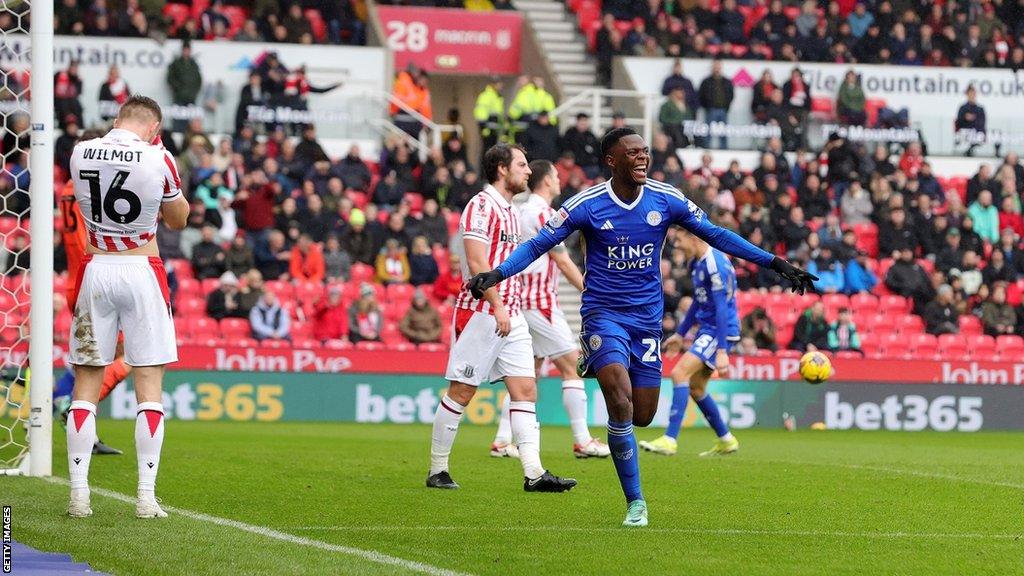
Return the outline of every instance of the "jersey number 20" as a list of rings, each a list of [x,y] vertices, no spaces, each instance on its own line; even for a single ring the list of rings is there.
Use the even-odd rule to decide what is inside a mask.
[[[124,171],[117,171],[105,195],[101,197],[101,187],[99,171],[93,170],[84,170],[79,173],[80,179],[89,182],[91,211],[92,220],[97,223],[102,222],[104,213],[111,220],[120,223],[129,223],[135,221],[142,212],[142,204],[140,198],[133,192],[122,187],[131,173]],[[114,205],[117,200],[123,200],[129,205],[126,213],[119,213]]]

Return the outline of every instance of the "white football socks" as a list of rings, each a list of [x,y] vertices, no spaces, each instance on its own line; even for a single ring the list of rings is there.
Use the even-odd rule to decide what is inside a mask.
[[[498,429],[493,443],[506,445],[512,443],[512,435],[510,419],[510,396],[506,394],[501,406],[500,417],[498,425]]]
[[[436,411],[433,427],[431,449],[431,455],[430,476],[443,471],[447,471],[449,466],[449,457],[465,407],[452,399],[445,394],[440,401]]]
[[[539,454],[540,444],[540,435],[539,426],[536,416],[536,407],[535,402],[517,401],[510,401],[510,420],[513,440],[517,446],[520,454],[520,459],[526,478],[535,479],[541,476],[545,471],[541,463]]]
[[[587,397],[583,380],[565,380],[562,384],[562,399],[564,407],[568,416],[575,443],[581,445],[588,443],[592,438],[587,425]]]
[[[164,412],[162,404],[158,402],[143,402],[138,405],[135,431],[138,471],[138,491],[140,495],[146,493],[152,495],[155,490],[155,483],[159,466],[162,445],[164,437]]]
[[[69,413],[67,428],[67,443],[69,474],[71,489],[89,491],[88,476],[93,446],[96,440],[96,423],[95,419],[96,407],[93,403],[81,400],[76,400],[71,403]]]

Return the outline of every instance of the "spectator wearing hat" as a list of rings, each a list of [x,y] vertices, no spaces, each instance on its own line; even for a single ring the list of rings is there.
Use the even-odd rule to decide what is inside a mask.
[[[376,250],[375,251],[376,241],[366,228],[367,219],[363,211],[359,209],[353,209],[349,217],[348,226],[343,233],[340,239],[341,248],[350,255],[355,261],[371,265],[375,264]]]
[[[991,336],[1010,335],[1016,333],[1017,316],[1015,311],[1011,305],[1007,303],[1006,286],[1000,283],[995,285],[992,289],[989,297],[982,305],[982,324],[984,332]]]
[[[848,125],[863,126],[866,121],[866,98],[859,75],[852,69],[847,71],[838,93],[837,100],[837,113],[841,121]]]
[[[672,74],[665,79],[663,83],[661,92],[663,96],[669,96],[672,91],[676,88],[681,88],[683,92],[686,109],[693,111],[695,113],[699,106],[699,102],[695,88],[691,80],[683,74],[683,60],[677,58],[673,64]]]
[[[206,309],[208,315],[218,321],[227,317],[240,318],[248,318],[250,310],[246,309],[240,297],[239,281],[236,275],[230,271],[225,271],[220,278],[219,287],[208,295]]]
[[[964,251],[961,245],[961,235],[960,230],[954,227],[949,229],[946,234],[945,245],[937,252],[935,263],[937,269],[945,273],[959,266],[963,258]]]
[[[862,250],[858,250],[855,257],[847,262],[844,269],[844,292],[848,294],[868,293],[872,291],[878,282],[878,278],[870,268],[868,255],[866,251]]]
[[[905,211],[901,208],[896,208],[890,214],[890,225],[880,227],[879,234],[879,252],[896,259],[896,253],[905,249],[913,251],[917,250],[917,237],[912,227],[907,224]]]
[[[418,344],[440,341],[442,319],[436,309],[431,305],[422,288],[419,288],[415,291],[411,306],[401,320],[398,328],[408,341]]]
[[[262,295],[250,312],[249,317],[253,335],[256,340],[274,339],[290,339],[290,317],[288,312],[282,308],[274,292],[265,289]]]
[[[255,267],[255,262],[253,252],[251,248],[246,241],[244,232],[239,231],[231,241],[231,244],[225,252],[224,264],[227,270],[240,277],[251,269]]]
[[[342,287],[335,285],[328,287],[326,299],[323,295],[318,296],[314,303],[313,322],[313,337],[322,342],[329,340],[339,340],[343,338],[347,330],[348,313],[343,304],[342,297]]]
[[[377,302],[375,289],[369,283],[363,283],[360,288],[360,298],[349,306],[349,339],[354,343],[362,341],[380,341],[383,322],[383,315]]]
[[[601,173],[600,160],[600,143],[590,128],[589,114],[579,113],[576,119],[576,124],[568,129],[562,136],[560,147],[564,150],[572,153],[575,164],[581,168],[589,180],[596,177]]]
[[[841,351],[850,351],[861,352],[861,344],[856,325],[852,318],[852,312],[849,308],[843,307],[839,311],[837,320],[830,324],[828,334],[828,349],[834,352]]]
[[[808,266],[807,271],[818,276],[819,280],[814,282],[815,289],[822,293],[837,293],[842,292],[845,285],[844,268],[841,262],[834,256],[832,248],[828,244],[824,244],[819,248],[817,257],[813,258]]]
[[[959,315],[954,300],[954,292],[951,286],[946,283],[938,287],[935,298],[924,308],[923,318],[925,322],[925,332],[935,335],[959,333]]]

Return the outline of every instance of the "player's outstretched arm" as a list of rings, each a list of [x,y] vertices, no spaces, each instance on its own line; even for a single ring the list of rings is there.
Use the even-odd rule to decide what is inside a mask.
[[[736,233],[711,223],[704,212],[690,201],[680,197],[680,206],[675,207],[677,211],[675,222],[699,237],[713,247],[726,253],[755,263],[763,267],[769,267],[791,283],[792,291],[802,294],[809,290],[813,291],[813,282],[818,280],[818,277],[754,245]]]
[[[535,237],[516,248],[510,256],[495,269],[488,272],[478,273],[467,282],[467,287],[475,298],[480,299],[485,291],[505,279],[520,273],[539,257],[548,252],[567,237],[574,229],[567,212],[563,209],[550,219]]]

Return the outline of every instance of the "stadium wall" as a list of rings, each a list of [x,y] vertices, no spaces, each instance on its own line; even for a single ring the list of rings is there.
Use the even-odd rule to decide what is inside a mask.
[[[164,109],[167,116],[199,114],[205,118],[204,124],[210,132],[234,133],[235,114],[241,90],[247,83],[250,69],[271,51],[277,52],[282,63],[292,69],[306,63],[310,84],[321,86],[341,82],[343,86],[324,94],[309,94],[309,110],[317,117],[318,137],[377,140],[377,136],[366,121],[384,117],[384,109],[379,98],[367,98],[367,94],[379,95],[385,92],[389,68],[385,48],[367,47],[229,42],[192,41],[193,55],[201,69],[204,85],[217,100],[216,111],[202,109],[203,92],[197,106],[187,109],[181,107]],[[101,84],[106,81],[110,66],[116,64],[131,91],[154,97],[162,106],[171,107],[171,94],[166,79],[166,69],[180,53],[182,42],[175,39],[160,43],[150,39],[109,38],[74,36],[54,36],[55,70],[64,70],[73,59],[79,61],[79,76],[83,83],[81,98],[86,126],[101,121],[98,100]],[[0,48],[0,66],[22,70],[31,66],[18,55],[27,54],[28,35],[8,35],[7,40]]]
[[[978,103],[986,109],[989,130],[1000,130],[1008,135],[1010,147],[1016,149],[1024,142],[1024,120],[1016,111],[1024,96],[1024,77],[1007,69],[952,68],[833,64],[800,62],[799,66],[808,80],[813,98],[827,97],[834,101],[846,71],[853,69],[860,73],[867,98],[884,99],[888,108],[909,108],[912,127],[920,127],[931,153],[947,154],[954,149],[954,123],[959,107],[966,101],[965,90],[972,84],[978,88]],[[723,74],[732,80],[737,89],[729,114],[729,124],[742,125],[754,124],[751,109],[752,92],[750,88],[758,81],[763,70],[771,70],[775,83],[781,86],[789,77],[794,63],[742,60],[722,60]],[[645,92],[660,93],[663,80],[671,74],[674,59],[627,57],[617,63],[625,72],[635,89]],[[683,72],[697,87],[704,78],[710,75],[712,61],[707,59],[684,59]]]
[[[788,414],[799,428],[822,422],[828,429],[964,431],[1024,429],[1024,396],[1016,389],[1004,386],[941,384],[876,384],[860,382],[839,382],[818,386],[790,381],[715,380],[710,389],[731,428],[782,427]],[[213,420],[259,422],[290,421],[325,421],[375,423],[426,424],[432,422],[437,403],[447,387],[443,379],[435,375],[270,373],[264,372],[172,371],[165,378],[163,403],[168,417],[184,420]],[[464,414],[471,425],[495,425],[506,390],[501,385],[482,386]],[[560,380],[545,377],[541,380],[537,410],[539,420],[546,425],[569,425],[561,401]],[[136,415],[135,393],[130,384],[118,387],[101,407],[101,416],[132,420]],[[586,381],[590,401],[588,423],[600,426],[606,424],[606,408],[595,381]],[[671,402],[671,383],[665,382],[653,427],[665,426]],[[692,402],[683,421],[685,427],[707,427]]]

